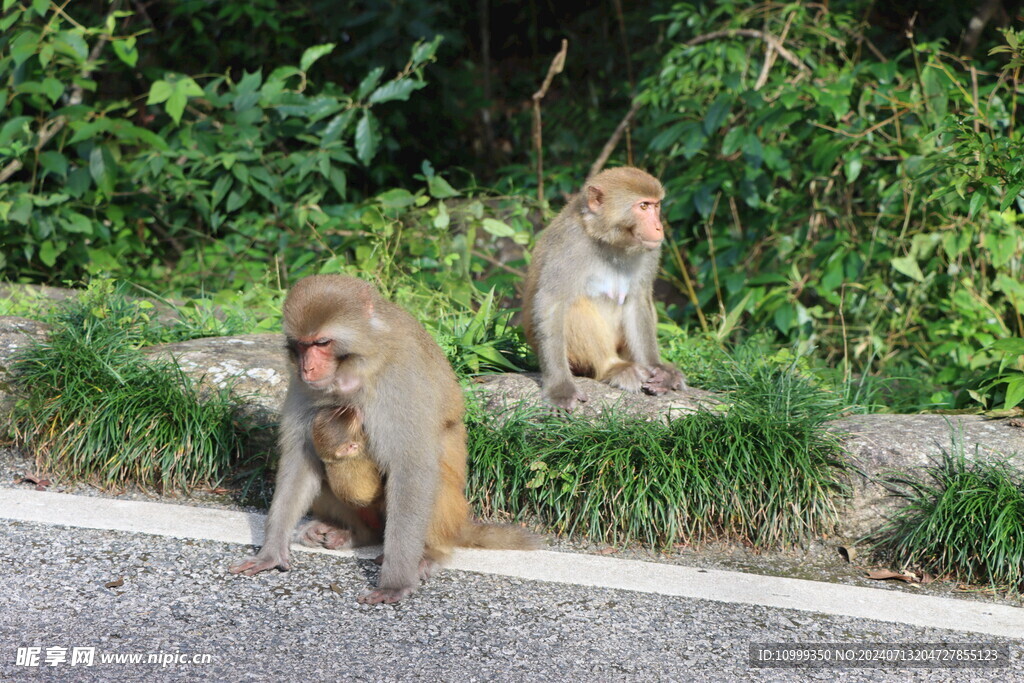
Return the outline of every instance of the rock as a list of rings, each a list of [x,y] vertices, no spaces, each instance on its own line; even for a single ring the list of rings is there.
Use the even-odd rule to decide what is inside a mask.
[[[943,453],[953,453],[953,438],[962,439],[963,451],[968,459],[992,459],[1006,461],[1018,471],[1024,473],[1024,429],[1014,426],[1015,419],[992,419],[977,415],[895,414],[873,414],[848,417],[834,422],[830,428],[839,435],[855,466],[861,472],[852,477],[852,499],[840,522],[839,533],[853,540],[874,531],[897,507],[899,502],[881,483],[887,475],[921,472],[922,468],[941,462]]]
[[[718,402],[711,392],[693,388],[670,392],[660,397],[627,393],[603,383],[587,378],[576,378],[577,385],[588,397],[588,401],[577,408],[576,414],[589,417],[597,416],[610,409],[647,420],[660,419],[674,419]],[[497,416],[521,406],[526,408],[547,411],[551,409],[541,396],[539,373],[484,375],[477,379],[474,388],[486,411]]]
[[[226,337],[204,338],[150,347],[144,350],[147,355],[157,359],[175,360],[187,375],[199,381],[220,388],[231,387],[233,393],[242,403],[260,407],[272,414],[274,422],[283,403],[288,383],[289,371],[283,337],[277,334],[255,334]]]
[[[31,319],[11,316],[0,316],[0,416],[6,416],[12,407],[7,386],[10,379],[9,368],[11,359],[21,350],[35,341],[41,341],[45,339],[48,328],[42,323]]]

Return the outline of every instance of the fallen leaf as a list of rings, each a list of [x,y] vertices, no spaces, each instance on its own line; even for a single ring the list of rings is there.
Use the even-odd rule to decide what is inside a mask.
[[[52,481],[35,474],[27,474],[16,480],[15,484],[30,483],[35,485],[35,490],[42,491],[51,485]]]
[[[333,582],[329,584],[330,589],[334,592],[338,594],[343,594],[343,591],[340,586],[336,583]]]
[[[616,553],[617,549],[613,547],[607,547],[599,550],[597,554],[602,555],[608,555]]]
[[[856,559],[857,553],[856,548],[843,546],[838,546],[837,549],[841,557],[848,563],[852,563]]]
[[[871,579],[878,580],[896,579],[908,582],[912,582],[916,580],[912,574],[903,573],[885,569],[866,570],[867,577]]]
[[[120,587],[124,585],[124,577],[122,576],[116,580],[105,583],[104,586],[106,588],[115,588]]]

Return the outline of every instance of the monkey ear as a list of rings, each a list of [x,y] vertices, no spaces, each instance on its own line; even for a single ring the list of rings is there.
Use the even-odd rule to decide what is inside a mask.
[[[601,188],[593,185],[588,185],[586,189],[587,193],[587,205],[590,211],[596,214],[600,212],[604,199],[604,193]]]

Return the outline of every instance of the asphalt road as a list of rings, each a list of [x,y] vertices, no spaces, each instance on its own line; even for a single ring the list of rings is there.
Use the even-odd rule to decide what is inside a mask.
[[[298,552],[293,571],[240,578],[226,573],[228,563],[250,553],[261,523],[258,515],[2,489],[0,497],[0,641],[0,680],[52,679],[81,681],[176,680],[704,680],[1024,680],[1024,609],[812,582],[558,553],[464,552],[410,598],[396,606],[361,606],[354,598],[375,580],[377,568],[363,553]],[[877,657],[858,645],[888,644],[913,653],[911,646],[961,646],[995,659],[1000,668],[914,668],[906,660],[873,669],[832,660],[819,669],[762,668],[752,665],[750,651],[775,642],[836,645],[840,656]],[[795,648],[823,658],[822,649]],[[93,661],[71,662],[76,655]]]

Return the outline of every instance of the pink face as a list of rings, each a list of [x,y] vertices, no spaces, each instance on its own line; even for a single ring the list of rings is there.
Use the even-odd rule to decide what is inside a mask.
[[[342,393],[352,393],[362,385],[359,379],[353,372],[346,372],[342,366],[350,355],[346,353],[338,354],[335,348],[336,343],[332,338],[316,337],[294,339],[293,347],[300,378],[311,387],[318,390],[331,390]]]
[[[641,198],[631,206],[631,211],[635,220],[634,234],[643,245],[649,249],[655,249],[660,246],[664,238],[664,229],[660,217],[660,200],[651,198]]]

